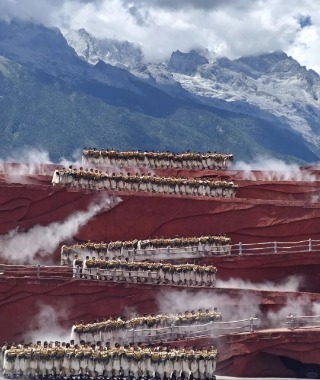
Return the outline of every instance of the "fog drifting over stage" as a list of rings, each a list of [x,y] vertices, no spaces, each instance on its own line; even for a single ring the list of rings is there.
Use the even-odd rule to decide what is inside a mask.
[[[55,26],[64,31],[83,28],[97,37],[132,41],[141,44],[147,61],[167,59],[173,51],[179,50],[186,52],[193,48],[208,48],[212,53],[232,58],[277,50],[283,50],[304,65],[320,73],[318,54],[320,47],[320,8],[317,0],[281,2],[274,0],[246,0],[239,2],[228,0],[192,0],[171,2],[167,0],[50,0],[28,0],[23,2],[16,0],[2,0],[0,6],[0,17],[9,20],[16,17],[43,23],[48,26]]]

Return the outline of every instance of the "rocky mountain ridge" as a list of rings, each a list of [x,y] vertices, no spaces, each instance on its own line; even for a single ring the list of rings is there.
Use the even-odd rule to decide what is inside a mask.
[[[89,34],[84,28],[77,31],[71,30],[64,34],[64,35],[69,45],[73,47],[78,55],[88,61],[89,63],[94,64],[98,63],[99,61],[103,61],[109,64],[125,68],[132,68],[142,63],[144,57],[140,46],[128,41],[120,41],[113,39],[106,38],[104,39],[99,39]]]
[[[315,153],[320,154],[320,79],[319,74],[312,70],[308,70],[291,57],[281,51],[252,56],[231,60],[225,57],[213,57],[194,50],[186,54],[179,51],[173,52],[168,62],[143,64],[141,54],[137,60],[137,50],[128,50],[127,63],[121,61],[134,75],[171,93],[177,94],[183,89],[200,102],[217,106],[221,99],[224,103],[222,107],[240,112],[257,114],[257,109],[268,112],[278,118],[278,123],[284,122],[294,131],[301,135]],[[105,51],[103,55],[98,58],[112,64]],[[131,65],[131,61],[140,62],[139,65]],[[69,38],[69,43],[79,51]],[[88,62],[93,60],[89,55]],[[250,106],[254,107],[251,111]]]
[[[224,99],[206,97],[188,90],[185,81],[176,81],[179,75],[190,80],[214,63],[207,52],[175,53],[170,62],[146,64],[141,62],[130,69],[112,65],[100,60],[94,65],[81,57],[70,47],[60,31],[35,24],[15,20],[10,23],[0,22],[0,128],[0,157],[4,158],[13,151],[25,146],[37,147],[47,150],[54,159],[60,156],[71,157],[74,150],[80,147],[93,146],[104,148],[184,151],[182,150],[232,152],[239,159],[251,160],[258,155],[266,155],[301,162],[313,162],[318,160],[320,155],[311,143],[307,143],[289,124],[287,120],[257,106],[244,101],[228,101]]]
[[[184,72],[176,70],[173,74],[175,80],[181,84],[183,88],[196,96],[204,98],[207,103],[209,99],[222,99],[228,102],[245,102],[258,107],[286,120],[293,130],[297,131],[308,141],[315,151],[318,151],[320,126],[320,76],[312,70],[308,70],[286,54],[280,51],[267,54],[263,54],[257,57],[245,57],[232,61],[226,58],[220,58],[213,62],[198,66],[192,75],[188,75]],[[175,54],[173,54],[169,63],[169,68],[171,61]]]

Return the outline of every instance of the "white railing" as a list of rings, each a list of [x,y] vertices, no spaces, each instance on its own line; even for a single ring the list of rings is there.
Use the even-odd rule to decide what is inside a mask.
[[[39,265],[41,264],[35,265],[8,265],[4,264],[0,266],[0,276],[4,277],[21,278],[69,278],[69,279],[73,276],[70,270],[66,271],[62,271],[61,266],[57,266]]]
[[[161,341],[174,341],[180,339],[194,339],[207,338],[230,333],[243,332],[253,332],[257,330],[259,326],[259,319],[251,317],[247,319],[233,321],[221,322],[212,321],[205,324],[197,324],[181,326],[175,325],[152,328],[124,329],[123,328],[105,331],[85,332],[74,332],[72,336],[76,341],[85,340],[89,340],[92,342],[100,341],[104,343],[111,340],[120,343],[138,342],[151,343],[155,343]]]
[[[61,266],[23,265],[0,265],[0,277],[9,278],[29,278],[38,279],[42,278],[53,279],[53,278],[60,279],[76,280],[81,279],[88,279],[98,281],[134,284],[144,283],[149,284],[171,285],[183,287],[215,287],[216,277],[215,271],[204,272],[206,271],[193,273],[191,270],[183,273],[175,271],[151,270],[138,270],[115,269],[102,269],[98,268],[84,269],[79,267],[73,268],[73,271],[61,271]]]
[[[268,254],[272,253],[277,254],[290,253],[311,252],[320,251],[320,240],[314,240],[310,239],[306,240],[292,242],[276,242],[278,241],[257,243],[246,244],[241,242],[237,244],[232,245],[231,254],[236,255],[245,255]]]
[[[300,328],[320,328],[320,315],[310,316],[301,316],[289,315],[286,320],[286,324],[290,330],[292,330]]]
[[[196,246],[152,248],[140,249],[127,249],[125,253],[120,250],[116,251],[108,251],[72,249],[68,252],[62,248],[61,253],[61,265],[71,265],[76,253],[83,261],[86,255],[99,259],[99,254],[104,254],[107,258],[127,259],[131,262],[139,259],[156,261],[159,260],[167,260],[198,259],[217,256],[244,255],[300,253],[306,252],[320,252],[320,240],[309,239],[295,242],[279,242],[275,241],[271,242],[251,243],[239,243],[231,245],[212,245],[208,248]]]
[[[230,255],[231,251],[231,245],[215,245],[213,244],[206,248],[198,246],[193,246],[177,247],[171,246],[159,248],[155,248],[137,249],[128,250],[128,254],[129,258],[132,257],[133,261],[140,258],[149,259],[160,259],[171,260],[187,258],[191,258],[208,257],[218,255]]]
[[[160,341],[174,341],[178,339],[195,339],[206,338],[229,333],[242,332],[253,332],[257,330],[259,326],[259,322],[258,318],[253,318],[252,318],[235,321],[221,322],[214,322],[212,321],[206,324],[201,325],[177,326],[175,325],[166,327],[151,329],[131,329],[131,338],[133,342],[142,341],[149,343],[152,343]]]

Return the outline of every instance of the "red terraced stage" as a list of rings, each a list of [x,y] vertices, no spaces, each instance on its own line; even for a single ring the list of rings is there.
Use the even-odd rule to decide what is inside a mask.
[[[110,210],[99,214],[92,219],[73,236],[60,244],[91,240],[108,242],[117,240],[181,237],[216,234],[225,234],[232,238],[232,243],[293,242],[311,239],[319,241],[320,205],[317,198],[320,193],[320,181],[276,181],[266,180],[263,172],[256,173],[257,181],[246,180],[241,172],[225,172],[158,169],[156,174],[168,176],[217,178],[235,181],[239,187],[236,199],[194,197],[156,194],[108,192],[108,194],[120,196],[123,201]],[[20,339],[24,332],[32,327],[34,316],[39,312],[42,304],[66,310],[61,322],[64,326],[71,326],[75,319],[89,319],[122,313],[129,307],[142,313],[156,312],[158,307],[157,298],[164,290],[187,291],[196,294],[199,290],[155,285],[110,284],[96,281],[72,280],[70,268],[42,268],[38,279],[35,267],[30,273],[28,268],[2,266],[0,280],[0,318],[2,339]],[[301,290],[313,293],[229,289],[200,290],[209,294],[226,294],[229,305],[212,305],[232,310],[244,293],[256,302],[263,316],[270,310],[276,311],[285,306],[288,298],[295,299],[306,297],[314,303],[320,302],[320,252],[312,250],[308,252],[268,253],[201,258],[197,263],[210,263],[218,267],[217,278],[225,281],[236,277],[253,282],[278,282],[290,275],[297,275],[303,278]],[[14,174],[0,174],[0,233],[3,235],[16,228],[26,231],[37,225],[49,225],[53,222],[63,221],[76,210],[86,210],[102,191],[51,187],[51,177],[56,165],[42,165],[35,174],[20,174],[28,171],[24,166],[19,173],[19,164],[7,164],[3,167],[6,172],[16,169]],[[313,348],[320,344],[320,335],[309,330],[293,332],[289,331],[270,330],[251,334],[233,335],[218,340],[220,353],[219,366],[221,373],[236,376],[272,376],[271,369],[277,371],[277,376],[288,376],[293,374],[288,359],[320,365],[319,358],[313,355]],[[58,265],[60,261],[60,246],[50,256],[49,262]],[[318,175],[318,168],[312,168],[312,173]]]

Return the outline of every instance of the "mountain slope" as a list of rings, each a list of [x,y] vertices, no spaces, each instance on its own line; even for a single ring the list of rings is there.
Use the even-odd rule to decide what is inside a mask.
[[[153,149],[164,150],[168,149],[177,151],[190,149],[203,151],[214,150],[233,152],[237,158],[252,159],[258,154],[268,153],[278,156],[295,156],[302,160],[312,161],[317,158],[303,145],[298,136],[282,131],[291,140],[289,145],[282,146],[279,139],[279,131],[271,125],[240,115],[183,104],[167,107],[167,116],[158,118],[138,111],[139,97],[134,100],[134,94],[130,95],[131,109],[118,105],[94,95],[81,91],[81,88],[63,82],[49,75],[33,71],[31,72],[7,59],[0,58],[0,107],[1,123],[0,156],[4,157],[25,145],[41,147],[48,150],[54,159],[62,155],[70,157],[74,150],[87,146],[112,147],[120,149]],[[119,102],[129,96],[129,92],[120,94],[125,90],[117,89]],[[106,92],[115,90],[104,87]],[[167,104],[162,100],[163,108]]]
[[[0,25],[1,34],[0,49],[2,56],[0,60],[0,156],[5,157],[12,151],[20,148],[25,145],[41,147],[48,150],[54,159],[62,155],[70,158],[74,150],[86,146],[125,149],[218,151],[233,152],[238,159],[253,159],[256,155],[267,154],[279,157],[311,162],[319,159],[305,144],[299,135],[264,118],[200,103],[181,89],[179,96],[171,96],[144,79],[139,79],[127,71],[101,62],[93,66],[79,58],[58,31],[28,24],[17,23]],[[55,56],[55,44],[59,53]],[[34,44],[34,37],[39,42]]]
[[[143,54],[140,46],[126,41],[119,41],[112,39],[98,39],[89,34],[84,28],[77,31],[72,30],[64,35],[69,45],[73,47],[78,55],[85,58],[89,63],[94,64],[98,63],[100,60],[115,66],[126,67],[132,68],[142,63],[143,59]]]
[[[243,101],[259,107],[287,120],[291,127],[302,135],[318,152],[320,125],[320,78],[318,74],[301,66],[294,60],[281,51],[254,57],[246,57],[231,61],[225,58],[216,60],[215,62],[198,67],[197,72],[191,76],[176,72],[173,77],[188,91],[196,95],[207,98],[223,99],[230,102],[237,101]]]
[[[315,72],[307,69],[281,51],[255,56],[244,57],[234,60],[210,56],[210,52],[201,52],[192,50],[188,53],[174,52],[168,63],[151,63],[130,67],[130,61],[134,55],[128,53],[128,63],[122,62],[134,75],[163,90],[174,96],[186,96],[186,92],[197,101],[220,108],[249,115],[253,115],[297,132],[301,137],[316,154],[320,155],[320,76]],[[78,33],[77,46],[93,38],[83,30]],[[99,58],[110,63],[107,55],[112,53],[112,48],[108,54],[104,51],[104,56],[100,54]],[[104,47],[110,46],[109,40],[105,40]],[[89,50],[86,59],[92,59]],[[69,40],[70,45],[75,46],[73,42]]]

